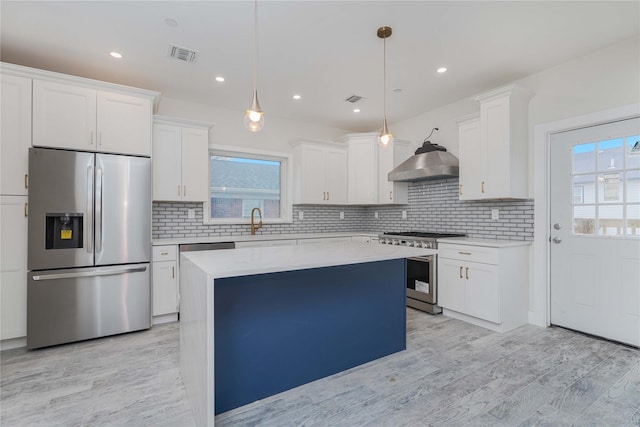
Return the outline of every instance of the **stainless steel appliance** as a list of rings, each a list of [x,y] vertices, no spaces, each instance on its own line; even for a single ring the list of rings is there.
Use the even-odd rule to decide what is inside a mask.
[[[30,176],[28,232],[27,345],[30,349],[149,328],[151,324],[151,288],[150,273],[151,241],[151,167],[149,158],[40,148],[30,148],[29,153],[29,172]]]
[[[438,304],[437,265],[437,255],[407,258],[407,306],[433,314],[438,314],[442,312],[442,308]],[[465,237],[465,234],[455,233],[411,232],[385,232],[379,236],[379,243],[384,244],[400,245],[422,248],[437,249],[437,238]]]

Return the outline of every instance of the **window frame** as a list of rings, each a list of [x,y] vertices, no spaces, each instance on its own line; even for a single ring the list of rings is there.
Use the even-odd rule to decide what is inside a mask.
[[[239,157],[259,160],[276,161],[281,162],[280,179],[280,218],[263,218],[263,224],[272,224],[293,223],[292,214],[293,209],[292,202],[293,186],[292,155],[288,153],[258,150],[250,148],[210,144],[208,150],[208,167],[207,180],[208,196],[207,201],[203,203],[203,223],[207,225],[247,225],[251,223],[250,218],[211,218],[211,166],[210,159],[212,155],[220,156]]]

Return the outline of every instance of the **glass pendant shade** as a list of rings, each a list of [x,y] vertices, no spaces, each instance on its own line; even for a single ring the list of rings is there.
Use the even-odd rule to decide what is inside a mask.
[[[245,126],[249,131],[256,132],[260,131],[264,126],[264,113],[261,109],[258,102],[257,92],[254,88],[253,98],[250,105],[246,111],[244,121]]]
[[[381,146],[385,147],[389,145],[393,142],[393,137],[391,133],[389,131],[387,125],[386,117],[385,117],[383,122],[383,126],[381,131],[378,137],[378,141]]]

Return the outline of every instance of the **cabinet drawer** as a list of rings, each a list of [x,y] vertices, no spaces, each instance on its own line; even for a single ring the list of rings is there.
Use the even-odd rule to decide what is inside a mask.
[[[439,257],[451,259],[489,264],[498,264],[498,248],[493,248],[477,246],[441,243],[438,247],[438,253]]]
[[[154,262],[161,261],[175,261],[177,258],[176,253],[177,255],[177,250],[176,245],[168,245],[164,246],[153,246],[153,255],[152,259]]]

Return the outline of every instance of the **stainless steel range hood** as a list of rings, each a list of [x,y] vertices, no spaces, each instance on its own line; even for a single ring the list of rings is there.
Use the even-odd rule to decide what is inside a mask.
[[[459,176],[459,162],[457,158],[450,153],[448,153],[444,147],[425,141],[422,146],[416,151],[414,155],[402,163],[388,174],[388,181],[416,181],[442,179]]]

